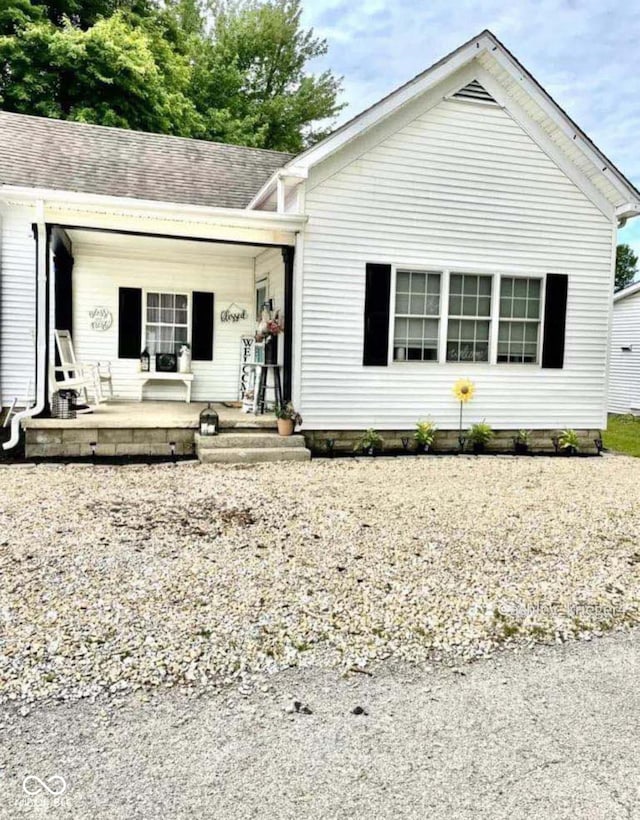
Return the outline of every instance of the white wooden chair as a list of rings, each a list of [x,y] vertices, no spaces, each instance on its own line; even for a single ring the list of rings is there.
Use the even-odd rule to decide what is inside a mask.
[[[75,355],[71,334],[68,330],[61,330],[55,329],[54,334],[61,365],[54,368],[57,373],[63,373],[63,380],[58,382],[58,390],[60,386],[77,390],[84,395],[85,401],[89,402],[89,391],[97,404],[106,401],[103,389],[103,385],[108,387],[109,398],[113,397],[111,369],[109,362],[78,362]]]

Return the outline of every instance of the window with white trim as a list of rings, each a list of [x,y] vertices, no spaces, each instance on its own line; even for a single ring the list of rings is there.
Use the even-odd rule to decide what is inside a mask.
[[[407,270],[397,270],[396,277],[395,309],[393,346],[393,361],[438,361],[438,342],[440,315],[440,301],[441,273]]]
[[[449,283],[449,303],[447,337],[447,362],[488,362],[491,318],[492,275],[463,274],[451,273]]]
[[[145,345],[151,356],[157,353],[178,353],[181,345],[187,343],[189,338],[189,298],[187,294],[159,292],[147,292],[145,310]]]
[[[497,359],[497,363],[516,363],[535,364],[538,360],[541,307],[541,280],[537,278],[507,277],[502,276],[500,282],[500,302]]]

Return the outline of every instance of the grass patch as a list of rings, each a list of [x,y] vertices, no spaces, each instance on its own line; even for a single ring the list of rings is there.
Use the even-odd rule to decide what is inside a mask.
[[[603,441],[604,445],[607,449],[631,456],[640,457],[640,418],[629,415],[610,415],[608,419],[608,426],[603,435]]]

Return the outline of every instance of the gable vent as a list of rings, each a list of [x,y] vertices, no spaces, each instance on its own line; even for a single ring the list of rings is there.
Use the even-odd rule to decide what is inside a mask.
[[[451,96],[454,98],[467,99],[489,103],[497,104],[494,98],[489,93],[477,80],[474,80]]]

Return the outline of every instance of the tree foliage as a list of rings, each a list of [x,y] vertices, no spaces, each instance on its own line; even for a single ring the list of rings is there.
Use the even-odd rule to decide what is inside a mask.
[[[620,244],[617,246],[616,257],[615,291],[618,291],[626,287],[633,282],[638,272],[638,258],[632,249],[628,244]]]
[[[327,52],[327,43],[302,27],[300,0],[66,0],[10,0],[0,11],[0,106],[6,110],[297,152],[323,135],[323,123],[337,115],[340,80],[328,71],[315,75],[306,70],[309,62]]]

